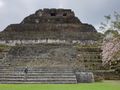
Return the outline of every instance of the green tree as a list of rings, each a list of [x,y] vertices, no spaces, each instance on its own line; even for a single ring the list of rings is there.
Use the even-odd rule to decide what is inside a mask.
[[[113,15],[108,15],[103,17],[105,17],[105,21],[101,23],[100,30],[102,30],[104,33],[109,30],[112,31],[118,31],[119,33],[120,29],[120,14],[116,12],[115,11]]]

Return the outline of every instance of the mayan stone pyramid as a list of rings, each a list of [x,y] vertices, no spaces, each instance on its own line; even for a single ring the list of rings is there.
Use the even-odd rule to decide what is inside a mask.
[[[0,83],[70,83],[89,82],[93,82],[94,80],[94,75],[96,75],[95,70],[100,70],[102,67],[102,61],[101,52],[102,52],[98,44],[99,38],[100,40],[100,35],[92,25],[83,23],[77,18],[72,10],[68,9],[40,9],[33,14],[25,18],[21,23],[17,24],[12,24],[7,27],[1,32],[0,33],[0,44],[7,45],[9,48],[5,51],[3,51],[4,55],[2,57],[2,63],[0,66],[0,72],[2,72],[3,76],[6,76],[1,79]],[[28,72],[28,74],[24,73],[24,69],[25,71],[27,66]]]
[[[7,27],[2,33],[1,37],[0,38],[2,40],[32,40],[45,39],[49,39],[70,40],[98,40],[98,37],[97,32],[93,26],[91,25],[82,23],[75,15],[74,12],[69,9],[44,9],[42,10],[40,9],[33,14],[27,17],[19,24],[12,24]]]

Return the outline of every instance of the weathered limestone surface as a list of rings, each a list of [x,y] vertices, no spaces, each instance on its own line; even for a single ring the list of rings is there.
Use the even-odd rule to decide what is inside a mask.
[[[42,9],[44,10],[40,10],[36,11],[36,13],[31,15],[27,17],[19,24],[12,24],[7,27],[1,34],[0,32],[0,39],[3,40],[22,40],[41,39],[53,39],[70,40],[97,40],[99,39],[99,35],[95,29],[92,25],[82,23],[75,15],[73,11],[65,9]]]
[[[51,23],[60,23],[58,24],[63,23],[77,23],[75,24],[80,23],[81,23],[79,19],[76,17],[75,16],[74,12],[72,10],[68,9],[42,9],[44,10],[41,9],[37,11],[36,10],[35,14],[33,14],[27,17],[21,22],[22,24],[29,23],[48,23],[46,22]]]
[[[100,39],[100,35],[95,29],[92,25],[83,23],[77,18],[72,10],[66,9],[44,9],[42,10],[40,9],[33,14],[27,17],[19,24],[12,24],[8,26],[5,30],[0,33],[0,44],[4,44],[7,45],[12,46],[10,50],[8,51],[4,61],[10,67],[5,71],[3,70],[7,68],[3,68],[2,70],[4,75],[5,74],[7,78],[4,79],[2,75],[2,82],[0,83],[5,83],[8,81],[10,81],[14,83],[19,83],[19,81],[28,83],[32,82],[41,83],[71,83],[88,82],[92,82],[94,81],[94,77],[92,72],[96,70],[101,70],[102,66],[101,49],[97,45],[98,40]],[[24,81],[24,78],[19,79],[18,77],[20,77],[17,72],[20,70],[16,70],[14,71],[15,68],[24,68],[22,69],[23,71],[25,67],[28,67],[28,69],[33,68],[35,69],[35,73],[36,77],[35,79],[33,78],[28,79],[28,82]],[[40,70],[40,68],[48,68],[43,70],[45,73],[45,77],[47,74],[49,75],[56,69],[54,74],[60,78],[56,78],[51,76],[45,78],[41,77],[37,80],[36,78],[37,78],[40,73],[38,73]],[[10,75],[9,77],[8,72],[8,71],[17,73],[17,75],[16,79],[10,78],[16,75],[14,74]],[[71,73],[64,73],[64,71],[69,71],[70,68]],[[59,73],[59,68],[63,72]],[[47,70],[52,67],[52,70]],[[32,73],[29,74],[33,77]],[[98,47],[94,47],[95,44]],[[30,71],[33,72],[34,70]],[[13,71],[10,70],[13,69]],[[71,76],[72,73],[72,78]],[[64,78],[61,77],[63,76]]]
[[[69,40],[67,39],[74,40],[97,40],[99,39],[99,35],[91,25],[83,24],[82,25],[78,24],[77,25],[75,24],[36,24],[38,25],[34,24],[18,24],[14,25],[11,25],[6,28],[2,33],[3,34],[0,34],[1,37],[0,38],[4,40],[14,40],[23,39],[21,40],[28,39],[26,40],[31,39],[41,39],[45,38],[54,39],[60,39],[65,40],[63,39],[67,40],[65,39]]]

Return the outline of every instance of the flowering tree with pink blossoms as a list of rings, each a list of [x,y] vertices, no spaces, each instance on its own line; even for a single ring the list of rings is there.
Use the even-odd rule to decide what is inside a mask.
[[[119,66],[120,68],[120,34],[119,36],[120,28],[120,14],[116,12],[115,12],[113,16],[113,18],[111,15],[105,16],[106,22],[101,24],[101,30],[105,31],[104,32],[105,38],[104,36],[102,47],[103,53],[102,51],[103,61],[103,65],[107,65],[111,68],[113,67],[114,69],[118,69]],[[109,35],[109,39],[108,37]]]

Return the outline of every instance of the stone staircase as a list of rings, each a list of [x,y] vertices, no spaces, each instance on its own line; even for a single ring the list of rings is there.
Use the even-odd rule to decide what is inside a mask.
[[[7,83],[7,84],[11,83],[14,84],[29,83],[35,83],[50,84],[66,84],[64,83],[72,84],[77,83],[76,75],[75,74],[72,69],[68,68],[28,68],[28,72],[26,73],[24,72],[25,68],[0,68],[0,83],[4,83],[2,84]]]

